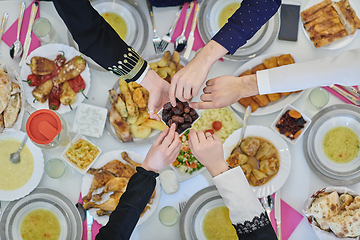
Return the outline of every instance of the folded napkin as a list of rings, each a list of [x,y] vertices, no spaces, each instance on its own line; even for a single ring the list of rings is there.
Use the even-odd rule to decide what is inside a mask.
[[[181,35],[182,32],[188,6],[189,3],[185,3],[182,10],[176,26],[173,33],[172,37],[171,42],[174,42],[177,37]],[[202,39],[199,33],[198,28],[197,26],[194,33],[194,39],[195,37],[194,43],[192,49],[194,51],[196,51],[201,48],[205,46],[205,44]],[[186,38],[188,39],[189,34],[191,30],[192,21],[194,16],[195,11],[195,7],[198,1],[194,1],[194,6],[190,15],[185,33]]]
[[[20,41],[24,47],[24,45],[26,35],[28,28],[31,11],[32,4],[38,1],[34,0],[26,9],[24,12],[23,20],[20,33]],[[18,24],[18,20],[16,20],[11,26],[3,35],[2,40],[10,47],[16,40],[17,30]],[[40,41],[32,32],[31,34],[31,42],[28,54],[30,54],[32,51],[40,46]],[[39,6],[35,19],[39,18],[40,14],[40,3]]]
[[[303,216],[298,212],[281,199],[281,226],[282,238],[283,240],[287,240],[291,235],[303,218]],[[275,208],[271,213],[270,216],[272,225],[276,233],[277,226],[276,228],[276,223],[274,215]],[[275,199],[275,195],[273,195],[274,201]]]
[[[340,94],[334,90],[329,87],[321,87],[327,90],[329,92],[343,101],[349,104],[353,104],[354,105],[353,103],[348,100]],[[340,86],[339,85],[335,85],[337,86],[347,92],[347,91]],[[354,86],[354,87],[358,89],[358,86]],[[356,98],[359,99],[360,101],[360,98]]]
[[[92,239],[94,240],[99,231],[99,229],[103,226],[96,221],[97,220],[93,220],[92,231]],[[87,224],[86,219],[83,223],[83,240],[87,240]],[[81,192],[79,198],[78,202],[83,204]]]

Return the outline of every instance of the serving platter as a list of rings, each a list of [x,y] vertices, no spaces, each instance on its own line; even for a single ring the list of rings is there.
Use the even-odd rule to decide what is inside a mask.
[[[59,240],[80,240],[82,237],[82,224],[80,215],[74,204],[64,195],[51,189],[43,188],[37,188],[27,196],[19,200],[13,201],[6,206],[0,219],[0,238],[6,240],[13,240],[22,239],[20,232],[20,225],[26,214],[35,209],[47,209],[54,213],[57,217],[61,225],[61,234]]]
[[[111,161],[115,159],[119,160],[125,164],[129,164],[124,160],[122,159],[121,154],[123,151],[127,152],[130,158],[136,162],[141,163],[144,161],[144,157],[137,153],[131,151],[123,150],[117,150],[115,151],[111,151],[103,154],[95,161],[91,168],[99,168]],[[148,204],[150,207],[138,221],[137,225],[140,225],[148,219],[155,211],[158,205],[160,199],[161,191],[160,182],[158,178],[156,178],[155,196],[150,205]],[[90,174],[85,174],[82,179],[81,192],[82,196],[86,196],[88,193],[94,176]],[[108,216],[103,216],[99,217],[96,212],[99,209],[95,208],[92,208],[88,210],[97,222],[103,226],[108,222],[109,218]],[[102,201],[98,202],[100,204],[106,201],[110,198],[110,193],[105,193],[102,197]],[[93,193],[93,195],[99,193],[103,190],[103,186],[102,188],[96,189]]]
[[[21,187],[10,191],[0,190],[0,201],[12,201],[20,198],[25,196],[30,193],[33,189],[37,187],[42,177],[44,170],[44,158],[41,149],[36,146],[28,139],[25,144],[29,149],[33,156],[34,160],[34,169],[32,174],[29,180]],[[16,131],[10,128],[9,130],[0,135],[0,140],[4,140],[8,139],[12,140],[15,139],[21,143],[26,134],[20,131]]]
[[[96,10],[101,14],[107,12],[113,12],[121,16],[125,21],[128,28],[126,39],[123,39],[127,44],[133,48],[140,56],[144,51],[149,38],[149,27],[147,19],[145,14],[139,5],[136,1],[128,0],[92,0],[91,3],[95,10]],[[107,71],[99,65],[89,57],[86,57],[90,67],[93,69],[100,71]],[[69,45],[79,49],[77,44],[72,37],[71,33],[68,30],[68,37]]]
[[[333,42],[328,45],[321,47],[321,49],[334,50],[339,49],[346,46],[352,42],[352,41],[356,36],[358,31],[355,31],[355,33],[351,35],[349,35],[340,40]],[[310,0],[305,7],[304,10],[309,8],[323,1],[324,0]],[[310,42],[312,45],[313,43],[310,38],[310,34],[306,31],[304,26],[302,23],[302,28],[304,33],[306,37]],[[357,6],[353,4],[351,0],[349,0],[349,2],[351,6],[354,10],[356,13],[358,17],[359,15],[359,11],[357,11],[356,7]],[[332,2],[336,2],[338,1],[334,1]]]
[[[281,110],[288,104],[290,104],[294,102],[300,97],[303,92],[302,90],[301,92],[295,93],[291,93],[291,94],[287,96],[283,96],[281,99],[271,103],[264,107],[260,107],[255,111],[250,114],[253,116],[260,116],[270,114]],[[271,57],[278,56],[285,54],[285,53],[271,53],[267,54],[261,55],[253,59],[252,59],[241,66],[234,72],[233,76],[238,76],[242,73],[249,69],[251,70],[251,69],[260,64],[262,64],[263,60],[264,60]],[[236,111],[243,113],[245,113],[246,108],[241,105],[241,104],[237,102],[231,105]],[[302,60],[298,57],[292,54],[291,54],[295,62],[295,63],[302,62]]]
[[[21,68],[20,75],[21,79],[27,79],[28,75],[32,73],[29,65],[31,58],[37,56],[44,57],[50,60],[54,60],[59,53],[64,52],[67,61],[71,60],[74,57],[82,54],[74,48],[67,45],[61,44],[55,43],[57,44],[50,44],[44,45],[36,49],[29,54]],[[34,108],[37,110],[42,109],[49,109],[48,99],[44,104],[37,101],[34,102],[34,98],[32,92],[35,87],[31,87],[26,83],[24,86],[25,94],[27,102]],[[86,96],[90,88],[90,70],[87,63],[85,70],[80,74],[85,82],[86,86],[83,92]],[[73,110],[86,98],[80,93],[76,93],[76,102],[71,105]],[[60,104],[59,110],[54,110],[61,114],[71,111],[70,107],[67,105]]]
[[[286,142],[281,136],[269,128],[267,127],[255,125],[251,125],[246,128],[244,138],[249,136],[260,137],[269,141],[274,145],[278,152],[280,156],[280,167],[278,173],[269,181],[263,185],[254,187],[255,186],[251,186],[257,197],[260,198],[270,195],[280,189],[285,182],[290,172],[291,162],[291,158],[290,151]],[[224,156],[225,160],[230,156],[232,151],[239,141],[242,128],[240,128],[232,133],[228,138],[223,145],[224,151]]]
[[[280,21],[279,13],[276,13],[267,23],[263,25],[253,37],[249,39],[247,43],[239,48],[233,55],[227,55],[223,56],[224,59],[236,61],[242,61],[249,60],[259,55],[269,48],[275,39],[277,35],[279,29]],[[220,28],[217,21],[219,17],[221,10],[226,6],[231,3],[238,2],[242,2],[238,0],[209,0],[207,1],[202,1],[199,12],[198,25],[199,32],[202,39],[205,43],[209,42],[214,35],[218,32]]]
[[[326,157],[322,150],[322,140],[327,131],[334,127],[341,126],[345,126],[350,128],[360,137],[360,109],[355,106],[347,104],[338,104],[323,109],[314,116],[308,130],[304,135],[303,147],[306,160],[311,170],[318,176],[326,182],[336,185],[351,185],[360,182],[360,156],[358,155],[355,159],[348,163],[344,164],[338,164],[331,161]]]

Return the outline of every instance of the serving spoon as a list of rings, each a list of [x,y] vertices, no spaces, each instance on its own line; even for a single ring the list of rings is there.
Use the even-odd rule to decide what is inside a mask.
[[[268,217],[271,223],[270,214],[274,207],[274,201],[272,195],[268,195],[268,196],[261,198],[260,201],[263,207],[267,213]]]
[[[240,139],[237,146],[232,150],[231,154],[235,153],[236,152],[240,152],[240,146],[242,141],[244,137],[245,132],[247,125],[248,120],[251,113],[251,106],[249,105],[246,109],[245,113],[244,118],[243,126],[241,132]]]
[[[20,5],[20,10],[18,22],[17,33],[17,40],[11,45],[10,50],[10,55],[12,59],[16,59],[20,57],[22,55],[23,51],[23,47],[19,39],[22,23],[25,7],[25,2],[22,2]]]
[[[17,152],[11,154],[10,157],[10,161],[15,164],[19,163],[20,161],[20,153],[24,145],[27,140],[28,137],[27,134],[26,134],[20,146],[20,147]]]
[[[187,14],[184,22],[183,29],[181,35],[179,35],[176,39],[174,43],[175,49],[177,52],[181,52],[185,49],[187,44],[187,40],[185,36],[185,33],[187,26],[190,15],[192,11],[193,5],[194,7],[194,2],[191,2],[187,10]]]

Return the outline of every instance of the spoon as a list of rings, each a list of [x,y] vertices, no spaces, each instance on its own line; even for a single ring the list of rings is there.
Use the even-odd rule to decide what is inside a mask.
[[[183,30],[180,36],[177,37],[174,43],[175,47],[175,49],[177,52],[181,52],[185,49],[187,44],[187,40],[185,36],[185,33],[188,21],[194,5],[194,2],[191,2],[188,8],[186,17],[184,22],[183,29]]]
[[[232,150],[231,154],[235,153],[236,152],[240,152],[240,145],[244,137],[245,129],[246,131],[247,124],[251,111],[251,106],[248,106],[246,109],[244,117],[243,127],[242,127],[240,139],[238,145]]]
[[[260,201],[263,207],[266,211],[269,219],[271,223],[270,214],[274,207],[274,201],[272,195],[268,195],[267,197],[264,197],[260,199]]]
[[[75,204],[75,205],[78,210],[79,211],[82,222],[84,221],[86,217],[86,213],[85,209],[84,209],[82,204],[78,202],[78,203]]]
[[[16,59],[20,57],[21,56],[23,51],[23,47],[19,39],[22,23],[25,7],[25,2],[22,2],[20,5],[20,10],[18,22],[17,35],[17,39],[12,45],[10,48],[10,55],[12,59]]]
[[[17,152],[11,154],[10,157],[10,161],[15,164],[19,163],[20,161],[20,153],[24,145],[27,140],[28,136],[26,134],[22,142],[20,147]]]

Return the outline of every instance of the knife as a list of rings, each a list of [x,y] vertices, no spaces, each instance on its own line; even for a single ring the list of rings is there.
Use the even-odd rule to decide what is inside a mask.
[[[280,192],[280,188],[275,194],[275,217],[277,228],[277,236],[278,240],[280,240],[282,239],[281,230],[281,203]]]
[[[8,13],[6,11],[3,15],[1,22],[0,29],[0,43],[1,41],[2,37],[5,27],[8,17]],[[1,52],[0,55],[0,59],[2,58],[1,56]]]
[[[350,86],[342,86],[341,84],[342,89],[343,88],[352,94],[356,97],[360,97],[360,91],[354,87]]]
[[[196,28],[198,15],[200,7],[198,2],[195,9],[195,11],[192,24],[190,33],[188,39],[187,46],[184,54],[184,58],[188,60],[194,43],[195,37],[194,38],[194,33]]]
[[[92,240],[92,231],[93,217],[90,213],[89,211],[86,211],[87,227],[87,240]]]
[[[360,100],[359,100],[355,97],[350,94],[342,89],[334,85],[331,85],[330,88],[331,88],[340,94],[348,100],[354,104],[359,106],[360,104]]]
[[[24,51],[21,60],[19,64],[19,66],[23,66],[22,65],[26,58],[28,54],[30,46],[31,41],[31,37],[32,27],[34,21],[38,8],[38,2],[35,2],[32,6],[31,10],[31,14],[30,18],[27,32],[24,45]]]

